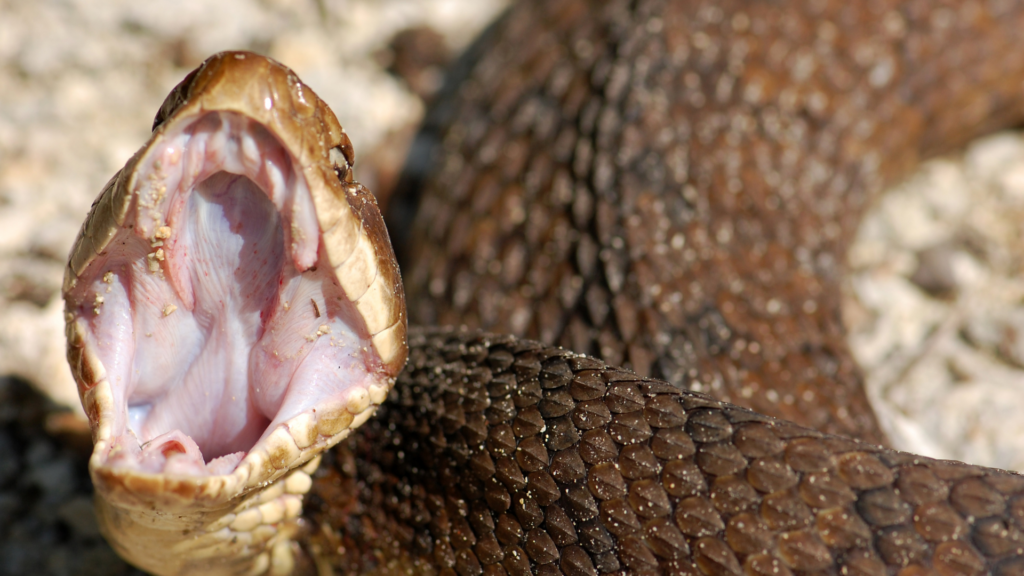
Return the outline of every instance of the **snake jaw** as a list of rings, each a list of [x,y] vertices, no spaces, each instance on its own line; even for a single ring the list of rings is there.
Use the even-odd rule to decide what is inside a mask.
[[[89,464],[99,498],[101,526],[128,559],[159,574],[209,568],[217,563],[182,564],[190,559],[168,556],[165,534],[207,534],[217,546],[232,547],[231,566],[257,557],[263,548],[286,537],[288,531],[260,529],[294,519],[301,509],[300,494],[309,488],[308,471],[299,468],[364,422],[384,399],[406,358],[404,296],[384,224],[370,192],[351,179],[352,145],[329,109],[287,69],[273,61],[248,53],[224,53],[211,58],[168,96],[150,140],[108,184],[95,203],[72,250],[64,282],[69,360],[94,431],[95,448]],[[158,525],[156,533],[140,532],[138,525]]]

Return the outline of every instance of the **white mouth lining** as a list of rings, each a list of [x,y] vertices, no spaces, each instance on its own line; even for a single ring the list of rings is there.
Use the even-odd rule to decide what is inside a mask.
[[[137,170],[135,247],[110,249],[105,261],[91,264],[99,269],[111,268],[111,261],[118,256],[133,256],[136,268],[153,261],[140,257],[160,248],[163,227],[175,228],[174,218],[194,187],[219,172],[239,173],[266,191],[278,212],[292,215],[292,226],[284,226],[285,246],[291,248],[292,265],[297,268],[315,265],[319,235],[316,218],[304,180],[291,175],[291,163],[284,170],[260,151],[266,149],[257,142],[258,129],[271,138],[265,128],[240,115],[225,113],[210,113],[186,125],[176,132],[165,132],[162,140],[150,148]],[[378,404],[386,395],[386,387],[376,386],[366,373],[365,362],[354,362],[365,366],[348,388],[322,396],[318,401],[285,400],[250,452],[255,452],[264,444],[278,445],[287,435],[290,452],[303,449],[325,433],[317,428],[321,420],[333,418],[334,423],[326,427],[327,437],[341,434],[329,428],[338,425],[336,413],[361,416],[371,404]],[[113,302],[129,303],[126,290],[124,294],[110,294],[96,318],[115,317],[118,321],[83,331],[89,349],[96,349],[111,336],[128,336],[127,344],[114,355],[100,353],[106,361],[91,353],[98,371],[109,375],[108,381],[127,381],[132,383],[128,392],[121,386],[111,386],[113,406],[124,406],[140,385],[129,377],[132,367],[121,358],[125,352],[134,359],[136,336],[124,321],[133,319],[133,312],[126,303],[121,310]],[[111,452],[106,464],[115,467],[139,468],[142,442],[153,445],[154,434],[135,434],[150,410],[114,409],[111,441],[118,448]],[[143,466],[142,471],[178,474],[223,474],[235,468],[244,453],[238,453],[233,459],[197,470],[169,468],[165,460],[160,466]],[[167,286],[167,293],[177,296],[180,311],[195,305],[194,294],[182,286]],[[110,286],[101,273],[84,292],[98,292]],[[158,322],[174,316],[174,312],[167,314],[165,305],[159,315],[149,314]],[[360,349],[370,349],[368,337],[362,334]],[[317,234],[293,235],[295,230],[316,230]],[[275,144],[286,160],[292,161],[275,140]],[[182,183],[188,184],[186,193],[180,193]],[[174,252],[167,247],[165,258]]]

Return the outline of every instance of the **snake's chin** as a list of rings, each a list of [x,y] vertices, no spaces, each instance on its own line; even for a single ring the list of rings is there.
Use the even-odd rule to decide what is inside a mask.
[[[98,385],[99,404],[112,406],[110,426],[105,453],[96,453],[105,468],[179,476],[229,475],[255,447],[263,446],[268,453],[306,449],[334,427],[354,425],[353,419],[384,399],[388,383],[380,381],[381,363],[363,318],[341,285],[323,244],[316,209],[302,167],[267,127],[243,115],[230,112],[208,112],[170,125],[138,155],[129,189],[133,203],[109,244],[79,276],[69,295],[69,324],[81,341],[85,363]]]

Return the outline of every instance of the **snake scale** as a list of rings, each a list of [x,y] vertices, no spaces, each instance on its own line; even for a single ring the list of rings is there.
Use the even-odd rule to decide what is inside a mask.
[[[412,319],[430,325],[460,324],[492,330],[406,327],[402,286],[376,204],[352,176],[352,147],[330,110],[285,67],[253,54],[214,55],[171,93],[157,117],[153,137],[101,193],[73,250],[65,283],[70,358],[97,443],[91,464],[103,532],[126,558],[156,573],[646,574],[1024,574],[1024,476],[887,450],[843,340],[838,291],[845,247],[873,194],[921,159],[1024,116],[1024,61],[1014,49],[1024,13],[1014,2],[645,1],[523,1],[479,41],[462,64],[467,76],[441,103],[431,122],[444,127],[423,198],[400,200],[395,217]]]

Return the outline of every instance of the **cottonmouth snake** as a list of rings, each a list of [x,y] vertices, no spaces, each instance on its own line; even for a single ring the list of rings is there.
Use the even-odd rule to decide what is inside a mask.
[[[651,378],[536,341],[453,328],[409,328],[405,371],[406,319],[397,267],[372,196],[352,178],[352,147],[330,110],[284,66],[248,53],[214,55],[172,92],[156,117],[153,136],[98,197],[72,252],[65,281],[69,355],[97,443],[90,465],[102,529],[122,555],[153,573],[284,573],[298,569],[475,574],[701,573],[706,574],[1024,574],[1024,478],[1016,474],[904,454],[830,433],[882,441],[842,339],[837,292],[843,249],[872,193],[918,160],[1022,115],[1024,62],[1012,49],[1024,12],[1011,3],[694,2],[522,2],[477,45],[467,79],[434,117],[446,125],[434,176],[419,204],[406,251],[410,311],[417,320],[521,333],[624,363]],[[317,454],[358,431],[327,454],[328,466],[314,474]],[[766,412],[767,416],[714,399],[704,392]],[[313,487],[304,521],[299,521],[304,493]]]

